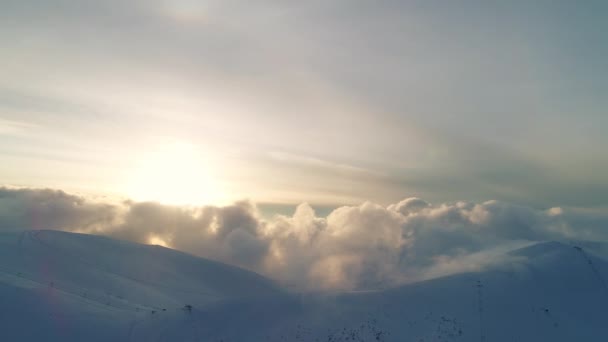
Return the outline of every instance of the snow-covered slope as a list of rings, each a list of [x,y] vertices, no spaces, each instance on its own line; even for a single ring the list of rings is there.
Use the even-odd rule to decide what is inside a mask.
[[[461,274],[375,292],[287,294],[263,277],[240,269],[159,247],[140,245],[93,236],[47,231],[36,231],[22,234],[0,233],[0,340],[15,341],[355,341],[608,341],[608,264],[581,248],[552,242],[538,244],[509,253],[510,263],[479,273]],[[183,307],[192,304],[192,311]]]
[[[221,334],[228,341],[266,340],[277,341],[506,341],[608,341],[608,290],[604,281],[608,276],[608,264],[571,246],[551,242],[538,244],[511,252],[512,262],[485,272],[464,274],[436,279],[384,291],[327,295],[321,294],[302,296],[287,303],[272,317],[252,325],[248,318],[260,311],[260,306],[246,301],[218,310],[225,317],[231,316],[231,326],[239,326],[238,330],[225,329]],[[214,325],[221,326],[220,319]]]
[[[96,236],[55,231],[30,231],[22,233],[0,233],[0,333],[15,337],[9,341],[22,341],[32,337],[43,337],[45,341],[51,336],[56,336],[58,341],[75,340],[98,340],[103,341],[124,339],[137,321],[150,315],[172,311],[183,311],[185,305],[201,308],[217,302],[242,296],[255,297],[280,296],[281,292],[274,283],[257,274],[224,264],[196,257],[163,247],[143,245]]]

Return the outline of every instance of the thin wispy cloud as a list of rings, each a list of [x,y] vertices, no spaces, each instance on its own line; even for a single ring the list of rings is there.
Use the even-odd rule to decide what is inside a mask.
[[[386,205],[409,193],[436,201],[500,199],[545,207],[564,205],[601,207],[607,205],[605,140],[605,69],[604,4],[598,2],[574,3],[560,1],[549,4],[520,1],[491,5],[468,1],[440,5],[423,2],[265,1],[253,3],[242,1],[55,1],[9,1],[1,4],[2,33],[0,79],[0,117],[3,121],[44,127],[43,131],[17,139],[3,135],[0,163],[13,165],[0,172],[3,183],[80,189],[89,187],[83,180],[60,178],[61,173],[88,174],[102,191],[130,195],[124,185],[138,157],[152,151],[166,137],[201,147],[220,175],[214,182],[227,184],[225,196],[233,200],[249,197],[268,202],[297,204],[303,200],[336,205],[370,199]],[[81,154],[66,164],[60,156],[54,164],[36,156]],[[340,187],[328,173],[341,173],[345,184]],[[17,169],[48,170],[21,177]],[[370,180],[354,169],[366,170],[382,178]],[[16,132],[26,126],[4,125],[3,131]],[[14,159],[23,149],[38,150]],[[91,165],[114,165],[96,171]]]

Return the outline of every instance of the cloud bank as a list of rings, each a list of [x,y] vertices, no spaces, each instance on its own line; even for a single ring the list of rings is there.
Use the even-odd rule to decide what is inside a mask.
[[[496,252],[535,241],[554,240],[566,241],[577,240],[608,241],[608,214],[598,211],[556,208],[545,210],[498,201],[478,203],[463,202],[432,204],[418,198],[408,198],[386,207],[369,202],[358,205],[337,208],[326,217],[318,217],[311,206],[305,203],[298,206],[292,216],[277,215],[270,219],[264,219],[254,204],[246,200],[227,206],[183,207],[144,202],[103,203],[57,190],[0,188],[0,231],[35,229],[52,229],[97,234],[144,243],[161,243],[176,249],[250,269],[300,289],[340,289],[353,290],[378,288],[465,271],[473,271],[501,261]]]

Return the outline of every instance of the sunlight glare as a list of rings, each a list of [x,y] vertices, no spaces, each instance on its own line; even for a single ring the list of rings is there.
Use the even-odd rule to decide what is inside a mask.
[[[179,142],[173,142],[161,145],[158,149],[144,155],[136,167],[129,185],[128,193],[134,199],[140,201],[155,201],[167,204],[182,205],[193,205],[214,204],[220,199],[216,181],[210,166],[204,155],[200,149],[190,144]]]

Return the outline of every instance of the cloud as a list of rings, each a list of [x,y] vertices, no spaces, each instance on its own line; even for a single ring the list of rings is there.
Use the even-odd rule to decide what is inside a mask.
[[[607,127],[604,53],[596,48],[604,46],[603,16],[572,16],[560,6],[530,8],[527,1],[514,1],[497,9],[466,0],[455,10],[414,1],[296,1],[164,0],[100,1],[36,0],[3,2],[0,6],[0,53],[4,58],[0,78],[0,135],[10,136],[2,145],[0,178],[15,184],[57,184],[64,187],[83,188],[94,178],[99,187],[110,188],[129,167],[127,161],[141,155],[155,136],[169,135],[193,140],[193,144],[231,151],[247,150],[240,156],[221,160],[223,182],[233,184],[237,197],[254,193],[263,201],[294,203],[302,198],[333,205],[371,199],[384,203],[397,201],[405,191],[435,202],[464,198],[475,200],[495,198],[541,206],[551,203],[580,206],[608,204],[608,160],[604,151]],[[66,162],[85,178],[67,177]],[[243,177],[238,171],[245,167],[257,177]],[[121,166],[105,169],[86,167],[91,164]],[[604,13],[590,5],[584,11]]]
[[[229,206],[221,207],[210,207],[191,208],[165,205],[149,202],[125,202],[124,207],[124,214],[118,225],[107,226],[105,230],[92,232],[143,243],[147,243],[154,239],[160,239],[171,247],[189,252],[201,256],[222,261],[241,266],[258,270],[268,249],[268,242],[260,234],[260,226],[262,222],[257,215],[257,209],[250,202],[239,202]],[[91,232],[85,228],[79,232]]]
[[[89,201],[82,197],[69,194],[59,190],[44,189],[40,190],[22,189],[0,188],[0,230],[38,229],[58,229],[71,231],[82,230],[95,232],[102,231],[116,224],[121,216],[120,212],[122,208],[114,205]]]
[[[410,213],[414,213],[426,208],[430,207],[430,204],[423,200],[419,198],[411,197],[413,198],[408,198],[403,200],[396,204],[389,206],[388,210],[396,211],[406,216],[410,214]]]
[[[480,203],[463,202],[432,204],[418,198],[409,198],[386,207],[369,202],[337,208],[326,217],[318,217],[311,206],[305,203],[299,205],[292,216],[278,215],[270,219],[263,219],[253,203],[244,200],[228,206],[182,207],[143,202],[102,203],[56,190],[0,188],[0,230],[53,229],[98,234],[144,243],[160,240],[172,248],[254,270],[294,287],[309,289],[372,289],[462,272],[478,270],[504,261],[504,251],[536,241],[553,240],[569,241],[573,240],[608,241],[608,214],[602,211],[586,209],[552,208],[545,210],[505,202],[491,201]]]

